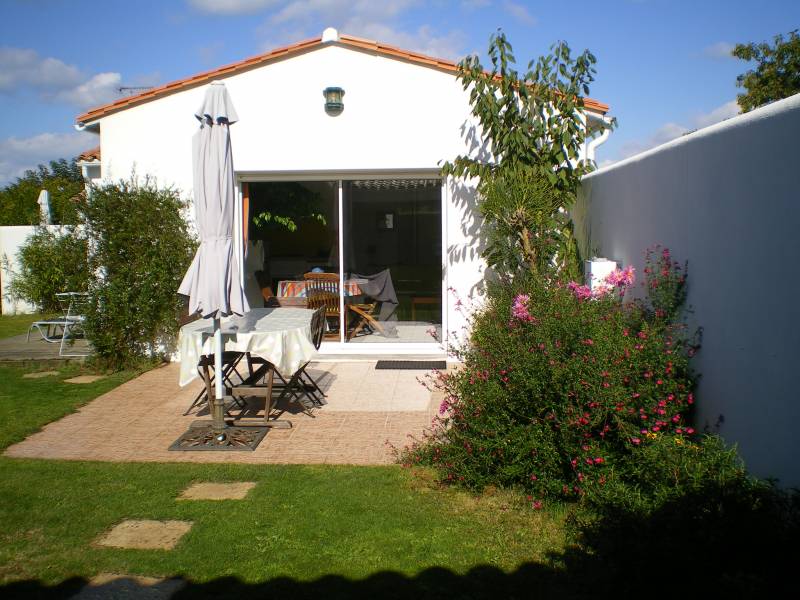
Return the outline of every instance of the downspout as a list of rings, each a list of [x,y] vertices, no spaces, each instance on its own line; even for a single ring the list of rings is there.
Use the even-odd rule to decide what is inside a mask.
[[[78,163],[81,169],[81,173],[84,180],[84,184],[87,195],[90,191],[90,180],[88,172],[88,165],[84,162],[80,162],[82,163]],[[88,127],[84,122],[78,122],[74,124],[74,129],[79,132],[83,132],[87,131]],[[95,131],[91,133],[99,133]]]
[[[601,123],[600,130],[601,131],[600,135],[589,140],[587,144],[586,156],[586,160],[595,161],[596,152],[597,148],[607,141],[611,132],[611,119],[607,117],[603,116],[595,119]]]

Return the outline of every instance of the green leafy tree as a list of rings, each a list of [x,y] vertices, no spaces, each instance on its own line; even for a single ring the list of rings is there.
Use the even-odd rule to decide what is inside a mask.
[[[89,286],[90,301],[86,317],[87,334],[98,355],[107,366],[114,368],[129,365],[137,361],[154,359],[173,350],[183,304],[176,291],[194,255],[196,244],[185,218],[187,206],[176,190],[160,188],[148,178],[142,182],[133,178],[93,188],[86,201],[79,208],[83,233],[90,242],[89,268],[92,275]]]
[[[478,157],[462,155],[444,165],[443,172],[448,175],[486,177],[505,167],[523,167],[537,173],[561,190],[576,191],[581,176],[590,170],[590,165],[578,160],[585,138],[583,119],[583,94],[589,94],[589,85],[594,79],[596,58],[587,50],[574,59],[568,45],[562,41],[551,46],[551,54],[530,62],[526,73],[521,74],[516,70],[512,47],[503,33],[499,32],[491,37],[488,52],[493,69],[486,71],[477,56],[469,56],[460,64],[458,77],[465,90],[469,90],[473,116],[479,121],[481,141],[485,143],[485,153]]]
[[[749,70],[737,77],[737,86],[744,88],[746,92],[737,96],[737,101],[743,112],[747,112],[770,102],[782,99],[800,92],[800,37],[797,29],[788,33],[788,40],[782,35],[775,36],[773,45],[766,43],[737,44],[732,52],[733,56],[746,61],[753,61],[757,63],[754,69]]]
[[[56,293],[70,291],[84,292],[88,288],[89,272],[86,239],[71,227],[62,232],[58,233],[42,227],[26,240],[18,253],[19,270],[11,274],[9,293],[12,298],[24,300],[35,305],[42,313],[55,313],[62,309],[57,299]]]
[[[460,65],[458,77],[465,90],[469,90],[472,112],[480,127],[480,132],[469,133],[482,147],[478,155],[461,155],[443,165],[443,175],[479,177],[480,211],[484,217],[485,258],[490,265],[500,272],[513,277],[514,271],[523,268],[535,274],[545,275],[553,271],[574,275],[577,268],[577,253],[566,211],[574,201],[580,178],[593,168],[589,162],[578,160],[585,140],[584,95],[589,93],[589,85],[594,79],[596,58],[587,50],[575,58],[565,41],[553,44],[550,54],[529,62],[527,71],[521,74],[516,70],[512,47],[503,33],[499,32],[491,37],[488,53],[493,67],[487,71],[476,56],[467,57]]]
[[[523,270],[540,274],[556,271],[570,279],[577,279],[576,264],[576,254],[570,217],[562,208],[571,205],[573,198],[570,193],[559,188],[546,179],[528,169],[518,167],[504,169],[484,179],[481,188],[481,201],[478,208],[484,220],[483,234],[485,243],[484,257],[489,265],[504,279]]]
[[[49,190],[51,217],[54,224],[72,224],[77,223],[76,200],[84,190],[84,182],[81,172],[74,159],[68,161],[62,158],[45,165],[40,165],[34,170],[27,170],[23,176],[0,191],[0,225],[37,225],[40,221],[38,199],[41,189]]]

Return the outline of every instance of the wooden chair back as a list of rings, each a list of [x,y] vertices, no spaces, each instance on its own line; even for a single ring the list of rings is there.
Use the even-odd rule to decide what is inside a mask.
[[[319,350],[324,334],[325,330],[326,306],[322,306],[317,308],[312,316],[311,323],[311,327],[312,341],[316,349]]]
[[[339,316],[340,312],[339,301],[339,296],[340,282],[338,274],[328,273],[304,273],[307,307],[311,309],[317,309],[323,306],[326,310],[325,317]]]

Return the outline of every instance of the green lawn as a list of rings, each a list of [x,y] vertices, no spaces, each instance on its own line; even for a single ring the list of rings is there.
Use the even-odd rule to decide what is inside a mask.
[[[46,315],[36,314],[21,314],[19,315],[4,315],[0,316],[0,338],[6,338],[26,333],[32,322],[46,318]]]
[[[233,598],[255,591],[299,598],[322,586],[327,597],[448,597],[458,588],[469,598],[482,586],[493,595],[499,585],[517,587],[529,579],[549,587],[565,584],[547,554],[563,552],[565,508],[534,511],[519,497],[501,492],[477,498],[462,491],[438,488],[425,471],[412,472],[398,467],[284,466],[125,464],[29,460],[0,458],[0,597],[68,597],[88,578],[102,572],[184,577],[193,584],[183,595],[217,597],[223,589]],[[20,378],[26,368],[4,366],[0,368],[0,446],[5,447],[131,376],[121,373],[90,385],[65,384],[61,381],[81,369],[77,366],[63,367],[57,377],[31,380]],[[127,518],[191,520],[195,525],[174,551],[121,550],[96,547],[92,542],[111,526]],[[258,481],[245,501],[176,501],[176,496],[193,481]]]

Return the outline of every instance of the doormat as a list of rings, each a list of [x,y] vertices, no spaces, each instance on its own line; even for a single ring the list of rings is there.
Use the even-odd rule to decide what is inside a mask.
[[[443,370],[447,369],[446,361],[394,360],[378,360],[374,369],[393,370],[430,370],[434,369]]]

